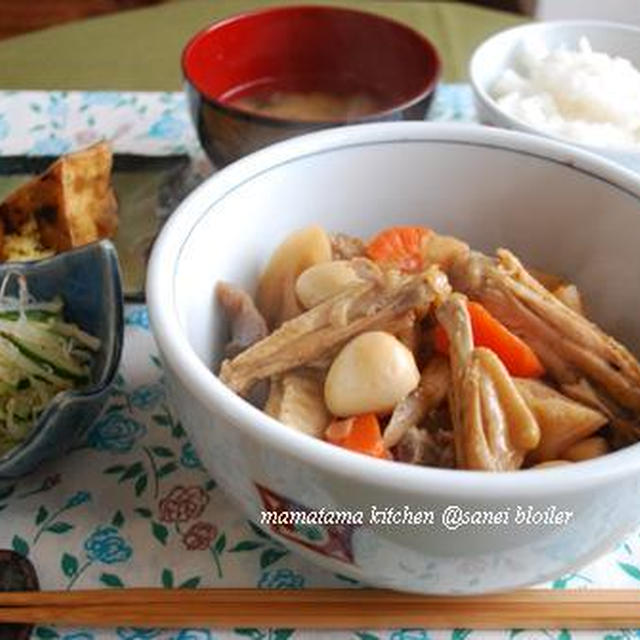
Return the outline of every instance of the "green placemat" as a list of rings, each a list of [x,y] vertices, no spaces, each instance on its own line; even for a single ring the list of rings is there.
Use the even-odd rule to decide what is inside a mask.
[[[205,25],[229,15],[252,8],[276,4],[299,4],[300,0],[179,0],[167,4],[74,23],[0,42],[0,89],[107,89],[130,90],[179,90],[181,82],[179,63],[180,52],[189,37]],[[458,3],[391,0],[385,2],[343,1],[332,2],[328,0],[323,4],[334,4],[374,11],[405,22],[426,34],[440,50],[444,63],[444,80],[449,82],[464,80],[469,56],[476,45],[493,32],[520,23],[523,19],[513,15]]]

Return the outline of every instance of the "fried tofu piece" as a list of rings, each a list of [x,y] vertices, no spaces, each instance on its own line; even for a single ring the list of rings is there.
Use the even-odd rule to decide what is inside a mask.
[[[13,255],[12,243],[7,241],[9,236],[24,236],[29,238],[34,246],[55,253],[63,251],[114,235],[118,226],[117,203],[111,184],[112,153],[107,143],[101,142],[83,150],[65,155],[52,164],[44,173],[21,186],[8,196],[0,205],[0,218],[3,227],[2,260],[35,258],[40,256]]]

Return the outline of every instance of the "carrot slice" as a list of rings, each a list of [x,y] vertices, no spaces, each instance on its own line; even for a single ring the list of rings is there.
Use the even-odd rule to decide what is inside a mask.
[[[476,302],[469,301],[467,305],[470,317],[475,345],[491,349],[501,360],[511,375],[519,377],[528,377],[532,378],[541,377],[545,372],[544,367],[535,353],[524,341],[514,334],[480,304]],[[434,334],[434,349],[439,353],[447,355],[449,350],[449,341],[447,333],[441,325],[437,325]]]
[[[372,239],[366,247],[366,255],[375,262],[388,266],[392,266],[410,272],[420,271],[423,267],[425,246],[428,239],[433,233],[429,228],[417,226],[396,226],[383,230]]]
[[[328,442],[347,449],[375,457],[382,458],[390,457],[384,446],[379,422],[375,414],[368,413],[341,420],[334,420],[325,431],[325,438]]]

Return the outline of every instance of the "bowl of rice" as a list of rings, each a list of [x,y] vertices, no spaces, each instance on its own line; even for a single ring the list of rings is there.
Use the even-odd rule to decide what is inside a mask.
[[[640,27],[600,21],[574,20],[534,23],[505,30],[489,38],[476,49],[470,62],[470,77],[479,118],[482,123],[546,136],[574,144],[640,171]]]

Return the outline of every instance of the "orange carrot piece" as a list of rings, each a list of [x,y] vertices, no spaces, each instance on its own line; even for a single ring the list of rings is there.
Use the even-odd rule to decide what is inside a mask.
[[[511,375],[519,377],[541,377],[545,372],[544,367],[535,353],[524,341],[514,334],[480,304],[476,302],[469,301],[467,305],[471,321],[473,336],[475,345],[491,349],[501,360]],[[434,347],[437,352],[446,355],[449,349],[449,341],[445,330],[441,325],[437,325],[434,332]]]
[[[389,455],[384,446],[379,422],[375,414],[368,413],[341,420],[334,420],[325,431],[325,439],[332,444],[354,451],[380,458],[388,458]]]
[[[410,272],[421,271],[424,261],[424,252],[427,241],[433,232],[426,227],[414,226],[396,226],[384,230],[377,234],[366,246],[366,255],[375,262],[388,266],[392,266]]]

